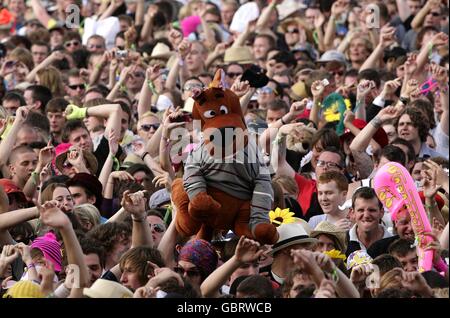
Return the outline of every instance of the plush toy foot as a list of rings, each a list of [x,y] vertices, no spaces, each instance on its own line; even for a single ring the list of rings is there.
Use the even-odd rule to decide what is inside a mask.
[[[270,245],[274,244],[278,241],[279,237],[279,235],[277,231],[275,226],[273,224],[265,223],[260,223],[255,226],[254,231],[253,230],[255,240],[262,244],[270,244]]]
[[[209,195],[205,192],[203,192],[198,194],[190,201],[189,206],[189,213],[191,217],[200,220],[210,220],[215,217],[218,211],[221,207],[221,204],[215,200]]]

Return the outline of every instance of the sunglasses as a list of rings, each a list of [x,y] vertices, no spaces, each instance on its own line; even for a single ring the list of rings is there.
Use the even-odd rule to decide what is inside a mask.
[[[80,44],[80,42],[78,41],[70,41],[68,42],[67,42],[63,45],[66,47],[75,46],[79,46]]]
[[[430,14],[434,17],[439,17],[440,15],[440,13],[438,12],[430,12]]]
[[[142,130],[146,132],[150,131],[153,127],[154,130],[157,130],[160,126],[160,124],[142,124],[141,127]]]
[[[334,76],[336,75],[343,76],[345,72],[343,71],[345,70],[330,70],[332,71],[328,71]]]
[[[35,240],[36,236],[37,235],[30,235],[32,236],[24,237],[26,238],[15,240],[20,243],[25,243],[23,244],[27,245],[31,242]]]
[[[145,73],[140,71],[132,73],[133,77],[141,77],[141,78],[145,77]]]
[[[68,85],[70,89],[74,90],[78,89],[83,90],[85,89],[85,85],[84,83],[82,84]]]
[[[182,267],[178,266],[174,268],[174,271],[182,276],[186,275],[185,274],[189,277],[195,277],[200,275],[200,271],[197,269],[190,269],[186,270]]]
[[[89,45],[90,50],[91,49],[95,49],[93,48],[99,49],[103,48],[103,45],[96,45],[93,44]]]
[[[247,106],[248,111],[249,110],[258,109],[259,107],[259,106],[258,102],[249,102]]]
[[[187,85],[182,89],[185,91],[190,91],[195,88],[203,89],[203,85],[199,84],[190,84],[192,85]]]
[[[64,167],[62,168],[69,169],[73,167],[73,166],[70,162],[66,161],[65,161],[62,166]]]
[[[163,233],[165,231],[165,227],[163,225],[159,224],[149,224],[151,230],[152,228],[156,231],[155,232],[159,233]]]
[[[299,32],[299,29],[294,29],[290,30],[285,31],[290,34],[299,34],[300,30]]]
[[[265,86],[265,87],[258,89],[257,92],[259,94],[270,94],[274,92],[274,91],[271,87]]]
[[[239,76],[243,74],[241,73],[227,72],[226,75],[231,78],[234,78]]]

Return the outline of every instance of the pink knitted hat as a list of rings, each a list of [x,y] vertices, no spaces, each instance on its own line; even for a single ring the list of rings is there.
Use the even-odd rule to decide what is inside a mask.
[[[188,17],[187,17],[181,21],[181,27],[183,34],[184,37],[188,37],[191,33],[196,31],[197,27],[201,24],[201,20],[199,16],[190,16]]]
[[[45,259],[52,262],[54,266],[54,270],[58,272],[61,271],[62,262],[61,249],[60,243],[58,242],[54,233],[49,232],[42,236],[37,238],[31,243],[31,248],[36,248],[40,250],[44,255]]]

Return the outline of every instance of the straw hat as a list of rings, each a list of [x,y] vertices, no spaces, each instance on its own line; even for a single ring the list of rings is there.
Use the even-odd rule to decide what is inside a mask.
[[[90,288],[83,288],[83,294],[91,298],[132,298],[133,294],[130,290],[119,283],[112,281],[104,279],[97,279],[94,283]]]
[[[153,49],[151,54],[149,57],[150,61],[152,59],[163,59],[167,60],[174,54],[167,45],[161,42],[158,42]]]
[[[10,288],[8,290],[3,296],[3,298],[44,298],[44,296],[40,289],[39,285],[33,282],[25,280],[16,283]]]
[[[301,223],[286,223],[288,224],[283,224],[276,228],[279,234],[279,240],[272,246],[272,250],[267,254],[272,255],[276,252],[290,246],[297,244],[312,243],[316,243],[317,239],[310,237],[304,227]]]
[[[296,0],[284,0],[282,3],[277,5],[277,9],[279,17],[279,20],[282,20],[290,16],[300,10],[305,9],[308,7],[300,1]]]
[[[325,221],[321,221],[311,233],[310,236],[314,238],[316,238],[320,235],[324,234],[330,236],[331,236],[335,239],[336,245],[337,243],[336,249],[342,251],[340,252],[345,252],[347,248],[346,236],[346,232],[342,231],[333,224],[329,222]]]
[[[245,46],[235,46],[237,47],[232,47],[228,48],[225,52],[224,59],[224,64],[236,63],[243,64],[251,64],[255,63],[255,61],[252,53],[249,47]]]
[[[127,155],[127,156],[124,160],[121,166],[120,165],[121,170],[125,170],[135,164],[145,164],[143,160],[140,157],[133,153],[131,153]]]
[[[305,99],[303,98],[308,98],[308,94],[306,88],[306,84],[302,81],[300,81],[296,83],[291,87],[291,91],[290,96],[292,100],[299,101]]]
[[[97,173],[98,165],[97,159],[96,158],[91,152],[84,150],[83,151],[83,156],[86,162],[86,166],[89,171],[94,175]],[[74,148],[70,148],[69,150],[64,152],[60,154],[56,157],[55,164],[58,170],[61,172],[64,170],[63,165],[67,158],[68,152]]]

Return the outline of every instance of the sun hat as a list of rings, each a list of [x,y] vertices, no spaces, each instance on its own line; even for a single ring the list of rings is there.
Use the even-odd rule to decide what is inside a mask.
[[[103,279],[97,279],[90,288],[83,288],[83,295],[87,296],[91,298],[133,298],[133,293],[129,289],[117,282],[109,280]]]
[[[150,56],[149,55],[148,59],[163,59],[168,60],[173,54],[174,56],[174,52],[170,50],[170,47],[164,43],[160,42],[158,42],[153,49]]]
[[[336,50],[331,50],[327,51],[321,56],[317,62],[318,63],[325,63],[333,61],[336,61],[346,65],[346,59],[344,54]]]
[[[51,232],[47,232],[44,236],[37,237],[32,243],[30,247],[38,249],[44,254],[45,259],[52,262],[54,266],[54,271],[60,272],[62,264],[61,245],[57,240],[55,234]]]
[[[231,47],[225,50],[224,59],[224,64],[227,65],[231,63],[246,64],[254,64],[255,60],[253,55],[249,47],[245,46],[234,46],[236,47]]]
[[[166,190],[168,189],[162,189],[155,192],[150,196],[149,203],[149,208],[152,209],[159,207],[162,205],[166,204],[171,202],[170,193]]]
[[[280,21],[285,19],[289,17],[298,11],[303,10],[301,9],[306,9],[307,7],[305,4],[300,1],[296,0],[285,0],[280,4],[276,6],[279,18]]]
[[[311,233],[310,236],[314,238],[316,238],[321,235],[324,234],[333,237],[336,243],[336,249],[337,249],[342,252],[345,252],[347,248],[346,237],[346,232],[342,231],[333,224],[329,222],[325,221],[321,221]]]
[[[296,83],[291,87],[291,92],[289,95],[293,100],[298,101],[305,99],[303,98],[308,98],[308,94],[306,88],[306,84],[302,81],[300,81]]]
[[[317,239],[310,237],[304,227],[301,223],[296,222],[294,223],[289,223],[280,225],[277,229],[279,236],[279,240],[272,246],[272,250],[267,254],[272,255],[276,252],[290,246],[297,244],[312,243],[316,243]]]
[[[3,298],[44,298],[44,296],[42,292],[41,293],[40,285],[28,280],[24,280],[16,283],[11,287],[8,290],[3,296]]]

